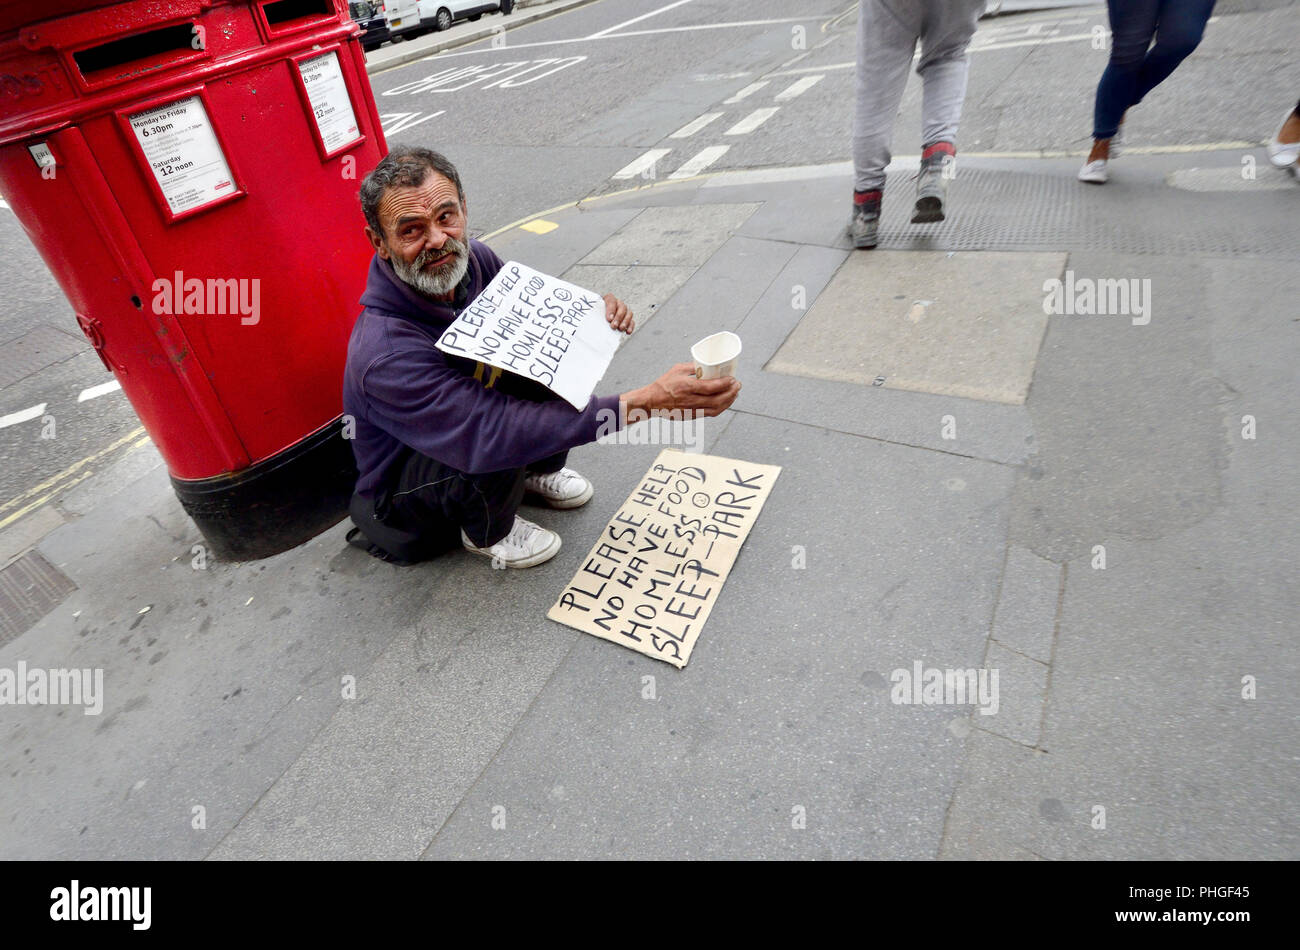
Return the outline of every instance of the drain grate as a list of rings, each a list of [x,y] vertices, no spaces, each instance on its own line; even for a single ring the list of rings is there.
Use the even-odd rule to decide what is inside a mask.
[[[0,645],[7,643],[26,631],[63,601],[77,587],[72,581],[37,552],[30,551],[0,571]]]
[[[1277,205],[1276,192],[1260,188],[1258,213],[1239,207],[1215,215],[1205,196],[1160,186],[1138,193],[1111,185],[1101,188],[1081,185],[1071,175],[967,168],[960,171],[950,190],[952,212],[938,225],[910,225],[914,185],[910,176],[894,178],[885,190],[880,248],[915,250],[1105,250],[1136,254],[1245,255],[1290,259],[1300,258],[1290,223],[1280,214],[1264,213]],[[1160,210],[1159,216],[1142,214],[1147,204]],[[1246,199],[1239,191],[1230,200],[1239,203]]]

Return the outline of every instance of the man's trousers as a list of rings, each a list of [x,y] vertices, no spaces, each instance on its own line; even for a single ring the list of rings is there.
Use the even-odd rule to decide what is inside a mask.
[[[917,71],[923,81],[922,126],[924,147],[940,141],[954,143],[965,95],[969,65],[967,49],[986,0],[860,0],[856,74],[856,107],[853,131],[853,154],[856,192],[882,190],[891,153],[892,131],[918,40],[922,46]]]

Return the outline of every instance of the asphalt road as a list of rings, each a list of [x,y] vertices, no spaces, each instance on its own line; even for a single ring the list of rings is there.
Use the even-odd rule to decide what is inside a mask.
[[[472,233],[483,235],[551,207],[672,176],[728,169],[843,161],[848,158],[856,3],[838,0],[675,0],[602,0],[427,59],[371,75],[388,140],[432,146],[446,153],[463,171]],[[1085,6],[1002,16],[984,22],[973,45],[971,78],[959,148],[966,153],[1070,152],[1088,143],[1092,90],[1106,60],[1104,5]],[[1200,49],[1129,120],[1128,141],[1132,152],[1262,141],[1294,96],[1290,78],[1269,73],[1270,54],[1300,47],[1294,4],[1224,2]],[[84,391],[112,380],[92,352],[80,344],[75,353],[0,387],[0,524],[43,494],[33,489],[57,477],[45,494],[67,486],[90,466],[68,470],[137,429],[139,422],[119,391],[79,400]],[[27,333],[53,327],[82,344],[70,307],[7,207],[0,207],[1,365]],[[918,152],[920,83],[913,76],[903,101],[895,144],[897,155]]]

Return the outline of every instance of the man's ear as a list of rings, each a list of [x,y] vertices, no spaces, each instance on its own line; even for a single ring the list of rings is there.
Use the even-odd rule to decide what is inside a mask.
[[[389,260],[389,253],[385,242],[382,236],[376,234],[372,228],[366,226],[364,230],[365,235],[382,260]]]

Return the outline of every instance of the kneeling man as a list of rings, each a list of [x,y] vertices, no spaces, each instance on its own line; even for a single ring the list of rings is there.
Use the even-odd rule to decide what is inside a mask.
[[[733,378],[698,380],[690,363],[677,364],[655,382],[621,395],[594,396],[581,413],[535,381],[438,350],[435,343],[457,315],[490,283],[504,263],[488,247],[467,237],[467,205],[457,170],[445,157],[428,149],[398,146],[365,178],[360,192],[366,235],[375,248],[360,316],[350,338],[343,392],[344,411],[355,420],[353,450],[360,473],[350,511],[373,553],[393,561],[419,561],[458,545],[508,567],[530,567],[550,559],[560,550],[560,537],[516,515],[526,494],[554,508],[575,508],[592,498],[591,483],[565,464],[568,449],[595,440],[614,418],[621,428],[630,412],[653,414],[666,410],[686,410],[698,417],[716,416],[733,404],[741,385]],[[608,323],[629,334],[635,325],[628,307],[611,295],[604,295]]]

